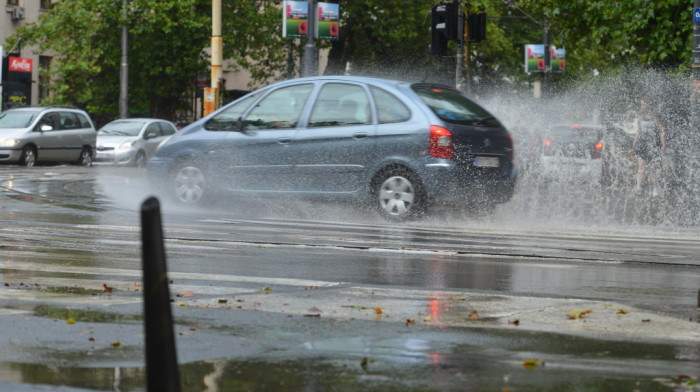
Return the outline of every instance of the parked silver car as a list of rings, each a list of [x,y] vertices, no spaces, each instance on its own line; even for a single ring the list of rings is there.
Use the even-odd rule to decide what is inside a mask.
[[[97,134],[97,154],[95,158],[95,163],[144,167],[146,163],[155,153],[159,145],[165,141],[177,131],[174,124],[165,120],[149,118],[117,119],[100,128]]]
[[[0,113],[0,162],[18,163],[29,167],[33,166],[38,162],[75,162],[84,166],[91,166],[96,144],[96,132],[93,124],[86,112],[77,108],[60,106],[49,106],[47,107],[29,107],[13,108]]]

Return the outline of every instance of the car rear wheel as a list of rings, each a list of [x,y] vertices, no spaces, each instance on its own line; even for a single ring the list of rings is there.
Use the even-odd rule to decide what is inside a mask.
[[[23,148],[22,154],[20,160],[20,164],[27,167],[31,167],[35,165],[37,159],[36,150],[31,146],[27,146]]]
[[[78,159],[78,164],[85,167],[88,167],[92,166],[92,154],[89,148],[83,148],[83,149],[80,154],[79,161]]]
[[[175,197],[177,201],[186,204],[200,204],[207,195],[207,187],[206,178],[202,171],[192,163],[185,163],[178,168],[173,177],[173,185]]]
[[[425,197],[420,183],[412,173],[398,169],[392,169],[377,177],[374,188],[373,196],[382,216],[393,221],[404,221],[421,215],[425,209]]]
[[[146,161],[147,161],[145,153],[143,151],[139,151],[136,156],[135,158],[134,165],[139,168],[144,168],[146,165]]]

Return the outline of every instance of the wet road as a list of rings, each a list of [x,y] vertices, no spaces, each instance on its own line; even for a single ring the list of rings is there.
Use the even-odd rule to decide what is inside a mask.
[[[676,375],[700,373],[700,329],[697,306],[700,284],[699,237],[697,228],[611,225],[593,227],[567,219],[537,219],[516,200],[488,218],[439,213],[422,221],[395,225],[338,205],[223,200],[205,209],[185,210],[164,200],[163,214],[167,256],[185,390],[501,390],[601,390],[642,386],[641,390],[665,390],[682,382]],[[0,387],[33,388],[30,384],[61,385],[99,390],[143,390],[143,344],[140,295],[140,203],[151,194],[143,170],[96,167],[89,169],[70,166],[23,168],[0,165],[0,264],[2,275],[0,331]],[[566,317],[571,310],[592,311],[573,321]],[[532,369],[522,366],[528,359],[539,365]]]

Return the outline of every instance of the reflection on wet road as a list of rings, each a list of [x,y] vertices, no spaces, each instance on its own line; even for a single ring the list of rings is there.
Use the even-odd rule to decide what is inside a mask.
[[[651,389],[665,385],[654,377],[691,371],[700,359],[699,351],[683,349],[688,341],[700,342],[696,302],[700,281],[698,233],[688,229],[637,227],[611,229],[524,223],[509,205],[490,219],[439,215],[403,225],[388,224],[356,211],[331,204],[275,203],[223,200],[206,211],[182,209],[163,200],[163,215],[171,292],[175,296],[179,359],[194,382],[187,390],[201,390],[210,374],[222,389],[233,378],[258,390],[278,390],[281,384],[323,390],[327,382],[344,386],[341,390],[450,390],[470,379],[479,391],[513,387],[517,390],[572,390],[578,382],[588,384],[593,391],[640,383]],[[142,388],[139,206],[150,193],[141,170],[66,167],[0,168],[0,270],[5,290],[0,290],[5,315],[0,315],[1,330],[0,339],[3,354],[0,374],[21,374],[19,381],[0,376],[0,383],[38,383],[100,389],[119,380],[121,391]],[[566,311],[579,306],[591,306],[589,320],[566,320]],[[548,365],[540,375],[522,367],[523,360],[546,358]],[[58,366],[75,375],[65,385],[43,367]],[[636,345],[618,346],[629,326],[639,329]],[[269,368],[285,368],[285,377],[263,379]],[[88,366],[102,369],[92,377],[82,371]]]

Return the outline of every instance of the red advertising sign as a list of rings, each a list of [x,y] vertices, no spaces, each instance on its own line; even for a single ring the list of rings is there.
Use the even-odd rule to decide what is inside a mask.
[[[13,57],[9,57],[9,71],[29,72],[30,74],[32,71],[32,59],[27,58]]]

